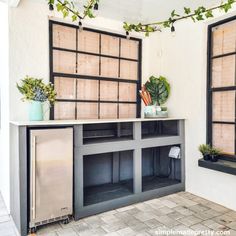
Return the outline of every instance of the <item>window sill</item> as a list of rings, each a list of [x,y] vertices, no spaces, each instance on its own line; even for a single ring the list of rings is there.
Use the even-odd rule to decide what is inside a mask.
[[[199,161],[198,159],[198,166],[209,169],[222,172],[225,173],[233,175],[236,175],[236,163],[235,161],[221,160],[223,159],[218,160],[218,162],[205,161],[204,159],[200,159]]]

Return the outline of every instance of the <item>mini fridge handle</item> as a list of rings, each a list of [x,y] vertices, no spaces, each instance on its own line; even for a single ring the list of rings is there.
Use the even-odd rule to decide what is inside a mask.
[[[32,136],[32,153],[31,158],[32,156],[31,165],[31,191],[32,189],[31,197],[32,195],[31,201],[31,205],[32,219],[35,219],[36,217],[36,136]]]

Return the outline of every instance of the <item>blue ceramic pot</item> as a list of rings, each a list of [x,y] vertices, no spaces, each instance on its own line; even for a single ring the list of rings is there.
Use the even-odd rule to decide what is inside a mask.
[[[29,120],[32,121],[42,121],[43,119],[44,114],[43,113],[43,103],[38,101],[31,101],[29,107]]]

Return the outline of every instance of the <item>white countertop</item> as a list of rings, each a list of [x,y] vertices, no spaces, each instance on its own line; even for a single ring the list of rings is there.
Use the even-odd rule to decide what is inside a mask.
[[[121,119],[97,119],[77,120],[55,120],[35,121],[10,121],[10,125],[11,124],[18,126],[40,126],[67,125],[71,125],[88,124],[107,123],[113,123],[120,122],[118,123],[129,122],[149,121],[154,121],[152,120],[159,121],[178,120],[184,120],[184,118],[181,118],[172,117],[168,118],[141,118]]]

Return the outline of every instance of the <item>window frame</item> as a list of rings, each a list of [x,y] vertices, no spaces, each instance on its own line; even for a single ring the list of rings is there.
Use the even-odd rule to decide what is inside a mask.
[[[136,101],[105,101],[98,99],[98,101],[91,100],[67,99],[56,99],[56,101],[67,102],[75,102],[75,104],[79,102],[86,102],[90,103],[97,102],[99,107],[101,103],[113,103],[117,104],[117,111],[118,109],[117,116],[119,115],[119,104],[136,104],[136,118],[141,118],[141,99],[139,95],[139,90],[141,89],[142,73],[142,38],[136,38],[132,37],[129,39],[134,40],[139,42],[138,53],[138,59],[124,58],[120,56],[112,56],[106,55],[99,53],[95,53],[80,51],[78,49],[74,50],[55,47],[53,47],[53,24],[69,27],[75,28],[75,29],[79,30],[79,26],[72,24],[53,20],[49,20],[49,60],[50,78],[50,82],[54,84],[54,77],[65,77],[77,79],[84,79],[100,81],[109,81],[133,84],[136,84]],[[106,77],[98,76],[100,77],[86,75],[74,74],[58,73],[53,71],[53,50],[57,50],[71,52],[75,52],[76,54],[81,53],[87,55],[92,55],[101,57],[119,59],[119,61],[124,60],[137,62],[138,71],[137,72],[138,76],[137,80],[117,78]],[[124,35],[90,28],[84,27],[82,29],[91,32],[99,33],[101,38],[101,34],[110,36],[119,37],[121,42],[122,37],[124,39],[128,38]],[[54,106],[50,108],[50,119],[54,121]],[[98,119],[100,119],[99,112],[101,108],[97,108],[99,109],[98,114]],[[115,119],[120,119],[119,116]],[[101,42],[99,46],[101,49]],[[75,119],[77,118],[75,113]],[[99,67],[100,69],[100,64]],[[118,86],[119,88],[119,83]]]
[[[234,52],[226,53],[214,56],[212,54],[212,48],[213,44],[212,31],[213,28],[229,22],[234,21],[236,20],[236,16],[234,16],[216,22],[212,24],[208,25],[207,34],[207,89],[206,93],[207,97],[206,102],[207,100],[206,109],[207,119],[206,126],[207,124],[206,131],[207,129],[206,136],[206,140],[208,144],[212,145],[212,139],[213,125],[216,124],[233,124],[234,126],[235,135],[234,142],[234,150],[235,154],[234,155],[224,154],[221,156],[222,159],[232,161],[236,161],[236,62],[235,65],[235,84],[234,86],[222,87],[212,88],[211,83],[212,85],[212,71],[213,59],[219,58],[223,58],[228,56],[232,56],[234,55],[236,60],[236,51]],[[212,98],[214,92],[224,92],[226,91],[235,91],[235,118],[234,122],[218,121],[213,121],[213,114],[212,116],[213,110]]]

